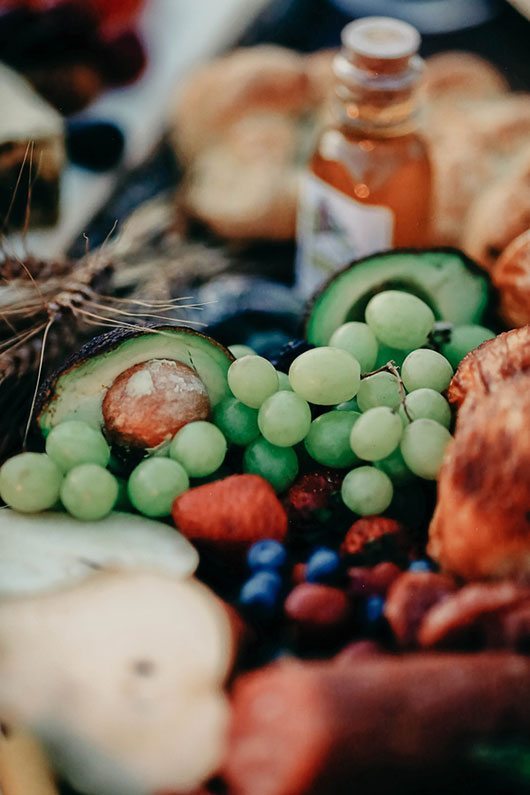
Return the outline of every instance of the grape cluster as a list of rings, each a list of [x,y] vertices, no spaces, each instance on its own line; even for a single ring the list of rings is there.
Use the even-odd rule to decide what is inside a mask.
[[[243,350],[228,372],[228,382],[233,394],[217,407],[213,420],[231,442],[244,446],[243,470],[265,477],[280,492],[286,490],[297,476],[299,455],[306,455],[322,466],[347,470],[342,487],[342,502],[356,514],[369,515],[385,511],[392,501],[395,486],[417,477],[431,480],[436,478],[450,434],[451,410],[442,393],[448,386],[453,374],[453,367],[441,353],[426,347],[435,319],[429,307],[416,296],[398,291],[385,291],[372,298],[366,307],[365,322],[347,322],[335,331],[328,345],[303,352],[290,365],[287,383],[267,360]],[[401,368],[392,359],[373,371],[381,354],[386,357],[389,350],[398,352]]]
[[[118,477],[111,450],[101,430],[76,419],[58,424],[46,437],[46,453],[24,453],[6,462],[0,471],[0,497],[19,512],[43,511],[61,503],[72,515],[85,520],[102,518],[117,506],[158,518],[168,517],[174,500],[197,479],[215,479],[225,475],[225,459],[230,450],[230,468],[262,476],[281,494],[296,480],[301,462],[307,467],[308,460],[325,467],[344,471],[341,492],[343,504],[354,513],[363,516],[382,513],[390,506],[396,488],[417,478],[435,480],[450,438],[451,408],[443,395],[454,373],[449,359],[429,346],[435,318],[427,304],[411,294],[391,290],[377,294],[367,304],[364,322],[347,322],[335,331],[328,346],[305,350],[293,359],[288,373],[280,372],[267,360],[243,345],[231,347],[237,357],[228,370],[227,379],[231,394],[215,406],[210,421],[189,422],[166,444],[152,452],[134,468],[126,483]],[[450,356],[454,363],[465,350],[465,339],[491,333],[471,326],[454,344]],[[402,364],[385,359],[391,349]]]

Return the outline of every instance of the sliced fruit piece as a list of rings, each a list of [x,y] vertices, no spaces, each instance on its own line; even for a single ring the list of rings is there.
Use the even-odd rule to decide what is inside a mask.
[[[57,772],[78,792],[106,795],[144,795],[157,792],[192,792],[217,772],[225,747],[230,708],[222,686],[233,662],[234,639],[228,611],[214,594],[192,578],[182,581],[149,573],[98,573],[79,585],[52,593],[0,602],[0,709],[4,720],[32,730],[45,747]]]
[[[49,512],[28,516],[4,508],[0,513],[0,597],[42,592],[56,589],[81,580],[99,570],[149,570],[180,578],[191,576],[198,566],[198,554],[192,545],[177,531],[163,524],[136,515],[115,512],[99,522],[81,522],[64,513]]]
[[[334,331],[347,321],[364,321],[364,311],[370,299],[376,294],[384,290],[402,290],[412,293],[429,305],[436,317],[458,325],[480,323],[488,305],[489,295],[489,281],[475,263],[458,250],[449,248],[424,250],[398,250],[379,253],[354,262],[330,280],[317,294],[309,308],[306,324],[306,339],[313,345],[327,345]]]
[[[152,400],[157,386],[150,371],[136,370],[135,366],[156,360],[165,362],[166,370],[169,362],[181,362],[189,368],[195,393],[200,396],[196,388],[199,379],[205,386],[209,403],[213,407],[229,394],[227,371],[234,358],[230,352],[220,344],[203,334],[178,326],[160,326],[155,329],[114,331],[91,340],[77,353],[45,384],[40,396],[37,417],[42,432],[46,435],[52,427],[67,419],[82,419],[97,427],[103,424],[102,402],[108,393],[113,394],[121,384],[121,378],[126,371],[130,371],[128,383],[136,379],[131,388],[129,398],[136,392],[139,413],[146,419],[152,419],[152,413],[146,412],[141,400]],[[145,439],[137,441],[127,425],[118,435],[122,443],[145,443]],[[179,369],[180,388],[184,401],[188,385]],[[172,433],[165,416],[164,417],[163,434]],[[204,415],[204,400],[199,400],[199,414]],[[162,378],[160,386],[164,391],[167,387],[167,378]],[[177,423],[183,419],[178,410],[175,419]],[[113,434],[117,430],[111,422]]]

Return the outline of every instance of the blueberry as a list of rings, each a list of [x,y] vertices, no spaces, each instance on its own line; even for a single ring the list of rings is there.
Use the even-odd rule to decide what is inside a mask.
[[[77,165],[90,170],[100,172],[114,168],[122,158],[125,142],[124,134],[116,125],[110,122],[85,119],[78,119],[68,121],[67,132],[67,149],[70,160]]]
[[[364,607],[364,615],[365,619],[368,624],[376,624],[382,619],[385,601],[383,597],[376,595],[367,598]]]
[[[314,348],[315,346],[301,339],[293,339],[284,345],[281,349],[278,354],[270,359],[276,368],[283,372],[287,372],[294,359],[303,353]]]
[[[315,550],[307,561],[305,578],[307,582],[324,582],[334,578],[339,573],[341,561],[338,553],[326,547],[322,547]]]
[[[247,557],[247,562],[249,567],[252,571],[269,570],[276,570],[281,568],[285,565],[287,558],[287,554],[285,548],[280,542],[270,539],[266,539],[253,544],[249,551]]]
[[[282,578],[276,573],[268,571],[260,571],[253,575],[242,587],[239,601],[242,606],[269,612],[273,611],[277,604],[282,586]]]
[[[419,559],[421,560],[416,560],[410,563],[409,568],[408,566],[408,571],[413,572],[428,572],[432,571],[432,566],[428,561]]]

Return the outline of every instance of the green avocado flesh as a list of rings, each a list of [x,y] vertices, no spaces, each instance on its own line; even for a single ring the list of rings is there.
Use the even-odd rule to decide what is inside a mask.
[[[437,319],[451,322],[456,325],[479,324],[488,305],[489,289],[487,277],[479,272],[478,267],[458,250],[434,250],[416,251],[402,251],[388,252],[371,256],[354,263],[336,276],[317,294],[310,309],[306,324],[306,339],[313,345],[327,345],[333,332],[344,323],[350,321],[363,321],[365,308],[369,300],[376,294],[384,290],[401,290],[413,293],[431,307]]]
[[[206,386],[212,407],[228,395],[227,372],[234,358],[227,350],[206,336],[188,329],[167,327],[154,333],[147,332],[120,339],[116,343],[109,334],[109,347],[105,350],[100,350],[94,355],[90,354],[90,343],[82,349],[75,362],[68,365],[52,381],[38,417],[38,424],[45,435],[57,424],[66,420],[77,419],[99,426],[103,424],[102,403],[106,391],[120,374],[134,365],[154,359],[166,359],[179,361],[193,368]]]

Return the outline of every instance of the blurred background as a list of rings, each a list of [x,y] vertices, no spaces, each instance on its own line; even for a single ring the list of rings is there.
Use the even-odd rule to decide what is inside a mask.
[[[95,246],[109,234],[108,218],[120,222],[139,202],[177,178],[177,163],[165,162],[166,175],[140,173],[139,180],[124,180],[124,173],[142,167],[167,130],[170,107],[184,78],[200,64],[233,47],[272,43],[304,52],[337,47],[344,24],[366,14],[381,14],[407,20],[421,31],[423,56],[446,50],[465,50],[478,53],[496,63],[515,90],[527,89],[530,85],[528,1],[518,0],[510,4],[504,0],[292,0],[124,0],[0,0],[0,60],[28,78],[39,92],[67,119],[68,162],[62,174],[59,218],[52,228],[33,232],[32,240],[42,256],[59,254],[71,248],[77,252],[87,236]],[[94,126],[97,121],[115,124],[115,129]],[[105,207],[104,216],[93,224],[94,216]]]
[[[389,15],[412,23],[422,34],[421,55],[427,59],[425,130],[435,170],[436,230],[431,243],[462,247],[488,269],[507,242],[530,226],[527,175],[530,171],[530,61],[528,54],[530,3],[521,0],[280,0],[0,0],[0,103],[2,110],[0,153],[0,212],[5,252],[44,258],[70,257],[74,263],[101,247],[115,269],[111,289],[117,295],[190,295],[204,306],[200,319],[225,342],[248,342],[260,352],[292,336],[299,322],[302,300],[292,289],[297,188],[321,127],[327,122],[325,106],[334,89],[331,65],[344,25],[367,14]],[[504,227],[492,230],[501,205],[514,208]],[[297,100],[301,86],[308,87],[303,102]],[[465,52],[476,54],[484,60],[466,60]],[[435,60],[440,54],[457,52],[446,60]],[[23,92],[16,78],[28,81]]]

